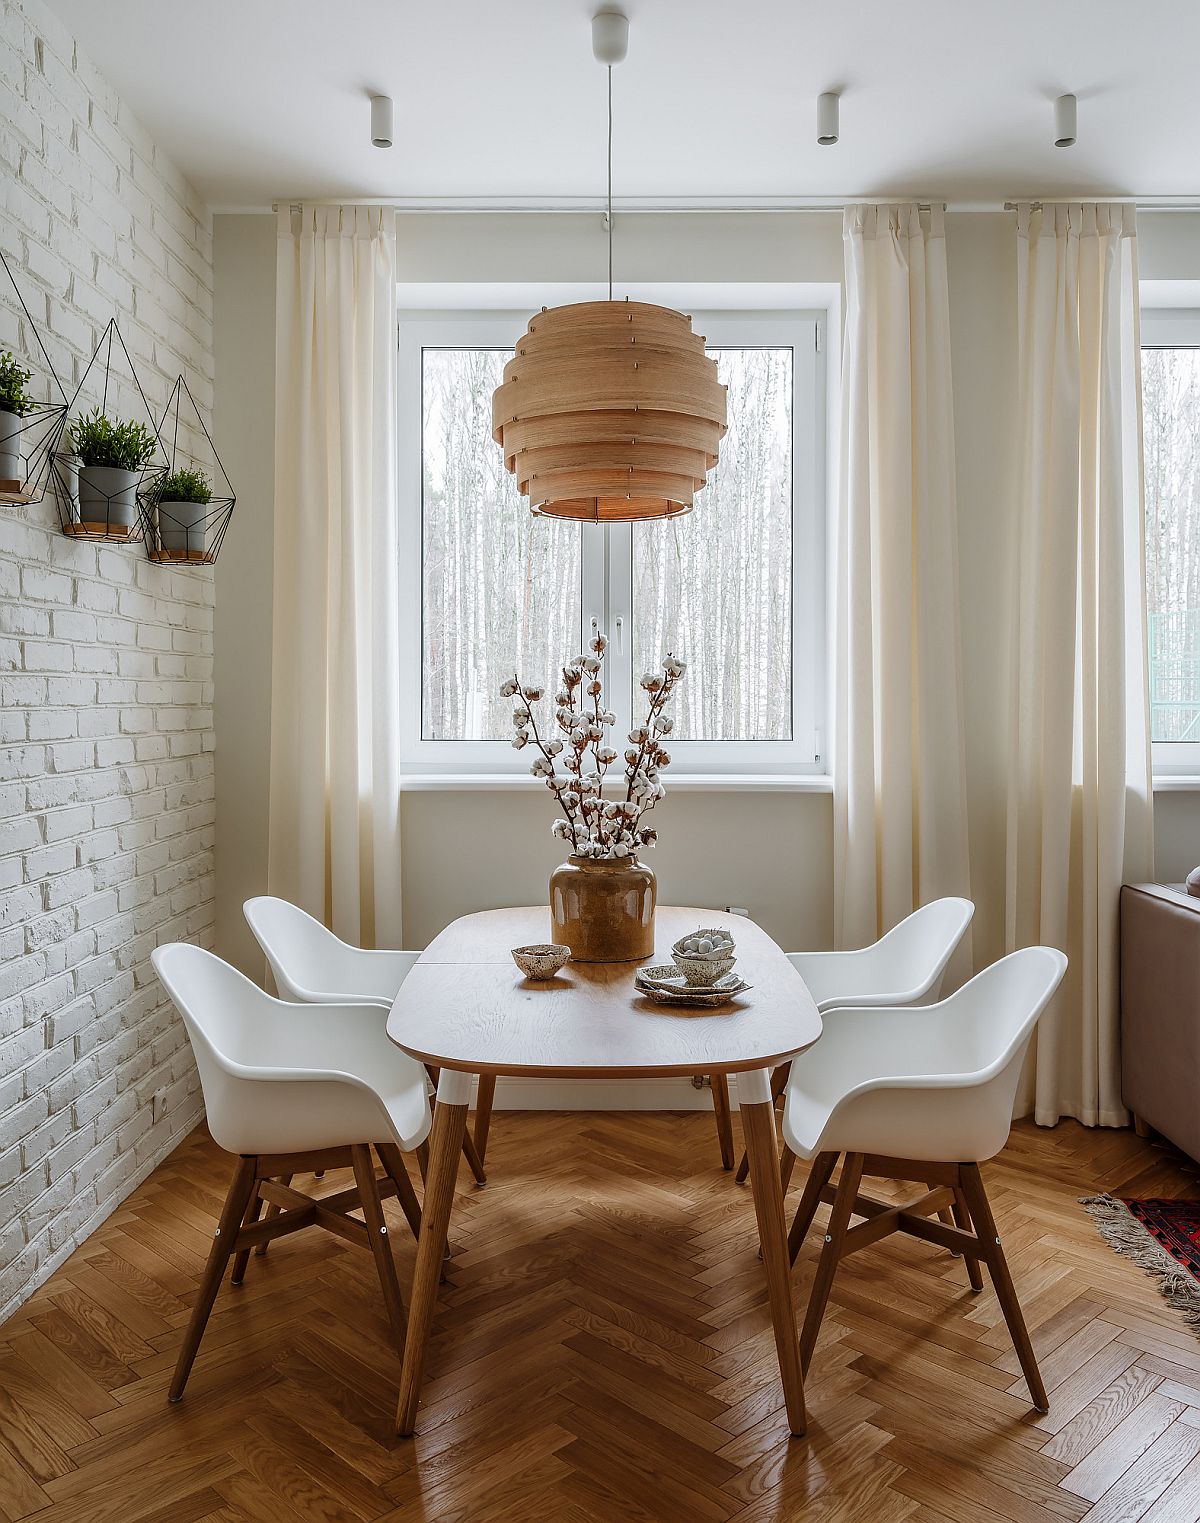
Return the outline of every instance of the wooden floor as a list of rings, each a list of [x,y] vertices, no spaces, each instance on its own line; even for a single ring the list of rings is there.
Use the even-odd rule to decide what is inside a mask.
[[[918,1241],[893,1237],[843,1265],[809,1376],[810,1436],[788,1439],[748,1192],[719,1169],[711,1118],[703,1115],[497,1114],[483,1191],[462,1179],[450,1234],[456,1249],[439,1309],[416,1440],[390,1436],[398,1374],[369,1257],[316,1230],[281,1241],[251,1265],[243,1288],[223,1288],[182,1405],[166,1405],[166,1384],[230,1166],[202,1131],[187,1141],[0,1332],[0,1518],[66,1523],[388,1519],[410,1523],[653,1520],[981,1523],[1084,1519],[1190,1523],[1200,1517],[1200,1344],[1140,1270],[1103,1245],[1075,1197],[1103,1188],[1145,1195],[1197,1193],[1197,1179],[1174,1153],[1124,1133],[1018,1128],[1006,1153],[984,1171],[1053,1402],[1047,1418],[1032,1413],[993,1293],[971,1296],[962,1262]],[[794,1277],[798,1306],[803,1307],[820,1233],[807,1243]],[[391,1202],[401,1275],[410,1275],[414,1249]]]

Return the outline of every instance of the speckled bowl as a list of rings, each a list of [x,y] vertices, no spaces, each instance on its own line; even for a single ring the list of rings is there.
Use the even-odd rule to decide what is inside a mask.
[[[698,987],[707,987],[714,984],[733,968],[737,958],[731,956],[717,957],[713,956],[686,954],[673,950],[671,955],[675,964],[689,984]]]
[[[543,981],[554,977],[570,958],[570,949],[564,944],[537,944],[511,949],[511,954],[516,964],[526,978],[536,981]]]

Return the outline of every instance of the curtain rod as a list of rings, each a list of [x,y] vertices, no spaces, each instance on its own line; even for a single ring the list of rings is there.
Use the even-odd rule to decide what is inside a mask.
[[[420,214],[605,213],[604,198],[574,197],[537,198],[527,197],[368,198],[301,198],[273,200],[269,209],[276,212],[282,204],[297,210],[305,206],[342,205],[391,208],[399,212]],[[626,214],[799,213],[840,213],[846,206],[901,202],[913,198],[897,195],[876,197],[848,197],[836,200],[800,197],[720,197],[696,198],[628,197],[614,200],[613,211]],[[1150,197],[1087,195],[1057,198],[1032,198],[1028,204],[1035,207],[1085,199],[1132,202],[1139,212],[1200,212],[1200,196]],[[961,212],[1013,211],[1018,201],[932,201],[925,199],[917,201],[921,212],[935,208]],[[212,208],[221,212],[251,212],[264,207],[229,206]]]

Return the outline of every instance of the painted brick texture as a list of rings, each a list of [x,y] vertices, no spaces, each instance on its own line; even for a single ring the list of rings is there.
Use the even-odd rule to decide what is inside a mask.
[[[75,543],[60,534],[52,502],[25,508],[0,507],[0,1322],[110,1212],[196,1122],[203,1107],[185,1030],[154,978],[148,955],[158,943],[184,938],[211,946],[214,919],[212,678],[214,585],[211,569],[180,570],[148,562],[142,548]],[[69,395],[110,316],[116,316],[153,408],[160,413],[181,369],[208,421],[212,402],[212,261],[210,213],[40,0],[0,0],[0,242]],[[0,344],[39,370],[27,322],[0,271]],[[109,410],[137,417],[130,392],[118,383]],[[166,1089],[168,1109],[153,1123],[151,1098]]]

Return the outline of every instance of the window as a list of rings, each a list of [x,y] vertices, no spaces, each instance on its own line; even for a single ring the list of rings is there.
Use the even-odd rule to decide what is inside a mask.
[[[584,526],[531,515],[491,435],[491,397],[527,315],[401,313],[399,391],[403,763],[409,772],[484,773],[527,770],[528,761],[511,748],[510,702],[499,697],[500,684],[515,671],[528,683],[552,684],[560,666],[581,648],[593,626],[609,634],[605,691],[621,736],[636,721],[640,674],[672,650],[690,663],[674,709],[676,772],[822,772],[825,639],[825,457],[824,314],[694,314],[729,389],[729,423],[719,461],[692,514],[665,523]]]
[[[1155,772],[1200,772],[1200,312],[1152,311],[1143,314],[1143,407],[1147,590],[1151,728]]]

